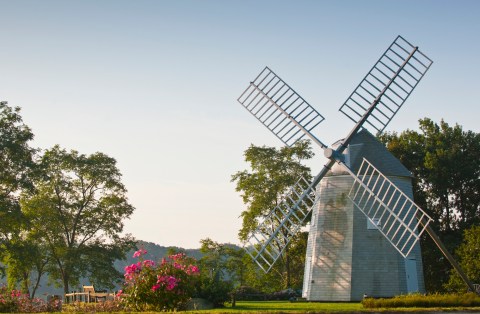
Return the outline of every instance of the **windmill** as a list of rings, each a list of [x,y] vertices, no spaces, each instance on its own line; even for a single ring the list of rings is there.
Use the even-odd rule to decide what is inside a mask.
[[[398,187],[399,182],[383,174],[382,170],[366,158],[354,159],[355,145],[365,145],[357,142],[362,138],[371,144],[373,136],[367,130],[381,134],[431,66],[432,61],[416,47],[403,38],[398,36],[350,95],[339,110],[355,123],[352,130],[332,147],[328,147],[315,136],[314,130],[325,118],[269,68],[265,67],[238,98],[238,102],[243,106],[287,146],[291,146],[303,138],[308,138],[323,149],[327,162],[311,183],[302,178],[284,195],[280,204],[271,211],[250,235],[244,246],[248,253],[265,272],[269,271],[285,249],[293,236],[299,232],[308,217],[312,216],[305,269],[304,286],[304,296],[312,300],[334,300],[340,293],[334,289],[333,296],[320,295],[308,297],[305,293],[313,291],[316,278],[313,274],[315,265],[329,263],[324,260],[315,264],[311,260],[318,257],[321,252],[315,252],[315,247],[325,248],[325,243],[316,246],[314,231],[325,233],[328,222],[323,214],[323,232],[315,221],[322,213],[311,209],[322,208],[322,193],[338,190],[328,176],[337,173],[346,174],[351,182],[347,192],[336,195],[342,204],[350,204],[348,215],[356,208],[365,221],[382,235],[383,243],[389,243],[389,249],[393,248],[396,257],[385,264],[398,264],[399,257],[407,262],[399,267],[406,269],[411,255],[421,260],[419,239],[424,232],[428,233],[472,291],[474,287],[430,227],[431,218],[411,200],[412,196],[408,189]],[[346,286],[349,294],[343,300],[358,300],[359,291],[353,292],[352,283],[364,279],[348,278],[342,282],[335,278],[335,285]],[[339,219],[343,214],[334,219],[341,224],[352,224],[352,217]],[[389,250],[381,243],[379,247],[370,247],[371,250]],[[366,271],[376,266],[365,265]],[[350,232],[339,236],[353,236]]]

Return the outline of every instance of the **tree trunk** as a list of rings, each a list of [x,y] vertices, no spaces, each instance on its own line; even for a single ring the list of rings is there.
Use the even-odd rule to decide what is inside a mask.
[[[286,270],[287,276],[286,287],[284,288],[290,288],[291,286],[291,264],[289,251],[288,246],[285,250],[286,258]]]
[[[22,271],[22,282],[21,287],[22,293],[30,295],[29,290],[29,272],[24,271],[23,273]]]
[[[64,288],[64,293],[66,294],[70,292],[69,289],[69,276],[68,274],[64,272],[62,275],[62,277]]]

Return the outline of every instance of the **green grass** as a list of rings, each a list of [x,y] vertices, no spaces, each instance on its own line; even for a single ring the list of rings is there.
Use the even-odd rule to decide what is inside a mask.
[[[205,312],[220,313],[295,313],[332,313],[358,312],[362,310],[363,306],[359,303],[328,303],[306,302],[273,301],[237,301],[235,307],[228,307],[217,309],[202,311],[194,311],[188,312],[207,313]]]
[[[183,313],[197,313],[201,314],[210,313],[260,313],[264,314],[269,313],[356,313],[363,312],[367,313],[389,312],[431,312],[436,311],[440,312],[445,311],[471,311],[480,312],[480,307],[447,307],[423,308],[419,307],[399,308],[382,308],[368,309],[363,307],[361,303],[350,303],[304,302],[272,301],[238,301],[233,308],[229,306],[221,309],[206,310],[188,311]]]

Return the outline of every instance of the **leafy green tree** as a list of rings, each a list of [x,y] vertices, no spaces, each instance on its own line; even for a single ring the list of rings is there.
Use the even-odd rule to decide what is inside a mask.
[[[30,128],[24,123],[20,113],[20,107],[9,107],[7,102],[0,102],[0,256],[6,268],[7,279],[11,288],[16,287],[17,282],[22,282],[21,287],[24,293],[29,293],[30,281],[30,273],[35,266],[35,262],[38,261],[37,248],[34,238],[28,237],[28,222],[21,210],[19,203],[19,196],[22,191],[33,191],[31,177],[35,170],[34,157],[36,150],[28,145],[34,136]],[[40,277],[42,272],[37,273]]]
[[[480,226],[472,226],[472,227],[464,231],[464,235],[462,243],[455,252],[459,259],[459,263],[469,279],[473,282],[478,283],[480,282]],[[445,286],[447,290],[461,292],[465,292],[468,290],[465,284],[460,277],[455,271],[451,270],[450,273],[449,281]]]
[[[225,267],[228,272],[231,279],[235,286],[242,286],[246,284],[245,280],[246,272],[245,260],[246,258],[250,259],[248,255],[244,249],[236,246],[228,245],[226,251],[228,258],[225,263]]]
[[[39,286],[41,278],[46,272],[46,267],[49,261],[48,253],[38,240],[31,237],[31,233],[27,231],[23,230],[25,237],[15,239],[9,243],[8,248],[4,257],[4,263],[8,266],[6,271],[8,287],[12,290],[17,288],[19,282],[21,291],[27,294],[32,298],[34,297]]]
[[[72,286],[77,286],[79,277],[87,277],[99,287],[113,288],[114,281],[122,276],[112,265],[115,260],[125,258],[125,252],[133,246],[133,239],[129,236],[120,236],[124,226],[123,221],[133,213],[134,208],[128,201],[125,188],[121,181],[121,174],[114,159],[102,153],[86,155],[73,151],[67,151],[57,146],[45,151],[38,161],[40,174],[35,179],[35,191],[31,193],[23,193],[21,202],[23,210],[32,228],[45,243],[51,260],[48,271],[51,278],[62,285],[66,294]]]
[[[442,120],[439,125],[426,117],[419,121],[420,132],[409,130],[399,133],[386,133],[380,137],[387,147],[414,175],[413,186],[415,202],[425,209],[434,220],[433,227],[451,253],[459,245],[462,237],[462,231],[469,227],[480,223],[480,159],[478,155],[480,148],[480,134],[470,131],[463,131],[462,127],[458,125],[452,127]],[[424,234],[422,241],[422,245],[424,264],[424,271],[427,290],[432,291],[440,291],[448,279],[448,272],[451,267],[430,238]]]
[[[307,181],[311,180],[310,168],[304,165],[302,161],[312,158],[313,156],[309,141],[300,141],[291,147],[283,147],[279,149],[264,146],[260,147],[252,145],[244,152],[245,161],[249,163],[251,171],[247,170],[239,171],[232,176],[232,182],[236,182],[236,191],[241,193],[242,199],[248,208],[241,214],[243,221],[239,234],[240,240],[246,241],[250,233],[254,231],[265,216],[281,202],[283,196],[297,181],[302,175]],[[286,247],[281,259],[274,267],[272,280],[281,279],[281,288],[291,287],[295,283],[302,280],[303,274],[303,264],[305,252],[292,254],[291,247],[296,246],[298,241],[302,241],[302,235],[300,234],[293,238],[290,244]],[[297,272],[296,265],[301,265],[301,271]],[[268,227],[273,230],[277,226]],[[268,273],[265,277],[272,277]],[[283,243],[278,247],[287,245]],[[259,278],[257,273],[254,278]]]
[[[212,302],[215,307],[221,307],[226,301],[230,299],[230,293],[233,288],[233,284],[232,277],[233,271],[227,267],[230,259],[230,255],[232,251],[232,246],[228,244],[221,244],[210,239],[208,238],[200,240],[201,246],[200,250],[203,255],[199,261],[200,269],[200,284],[198,288],[198,296],[206,299]]]

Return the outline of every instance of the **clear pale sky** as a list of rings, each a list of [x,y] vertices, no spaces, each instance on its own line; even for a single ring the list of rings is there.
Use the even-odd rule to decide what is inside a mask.
[[[126,225],[126,230],[137,238],[167,246],[172,245],[188,248],[199,248],[199,240],[208,237],[219,242],[238,243],[237,234],[241,224],[239,216],[244,206],[230,179],[232,174],[247,167],[243,160],[243,152],[250,144],[280,146],[280,142],[235,100],[266,64],[270,67],[327,118],[318,128],[322,142],[331,143],[347,134],[353,124],[337,110],[395,37],[400,34],[433,60],[434,64],[386,130],[400,132],[408,128],[416,130],[420,118],[428,117],[438,122],[443,118],[450,124],[458,123],[465,129],[479,132],[480,46],[480,1],[451,0],[353,1],[125,1],[118,0],[83,1],[0,1],[0,99],[22,108],[22,116],[35,134],[34,146],[46,149],[56,144],[87,154],[100,151],[116,159],[136,211]],[[309,164],[315,172],[322,166],[323,160],[319,157]]]

